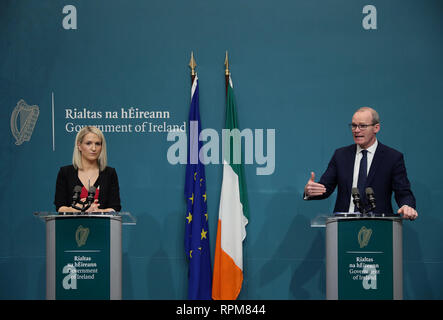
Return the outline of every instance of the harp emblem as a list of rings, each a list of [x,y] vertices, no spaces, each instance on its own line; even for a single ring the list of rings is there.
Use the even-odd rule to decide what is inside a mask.
[[[371,237],[372,233],[372,229],[367,229],[364,225],[360,230],[358,234],[358,241],[361,249],[367,246]]]
[[[16,140],[15,145],[21,145],[25,141],[30,141],[33,131],[39,115],[39,108],[37,105],[29,106],[22,98],[17,104],[12,113],[10,122],[11,126],[11,130],[12,134]]]

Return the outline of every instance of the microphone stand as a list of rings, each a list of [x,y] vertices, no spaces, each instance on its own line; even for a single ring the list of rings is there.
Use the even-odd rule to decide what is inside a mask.
[[[371,213],[371,215],[374,215],[373,210],[375,210],[376,206],[376,201],[373,189],[371,187],[367,187],[369,188],[366,188],[366,197],[368,200],[369,208],[370,206],[368,213]]]
[[[362,203],[360,196],[360,194],[357,188],[353,188],[352,192],[352,196],[354,205],[358,210],[361,214],[361,215],[365,216],[366,215],[366,211],[365,207]]]
[[[357,205],[356,205],[358,210],[361,214],[361,216],[366,217],[368,216],[368,213],[371,212],[367,210],[367,206],[362,205],[359,201]],[[355,202],[354,203],[355,205]]]
[[[76,196],[71,206],[71,207],[75,209],[80,210],[80,214],[82,215],[86,214],[86,210],[89,209],[94,201],[95,193],[96,193],[96,189],[93,185],[89,190],[88,192],[88,196],[85,201],[83,201],[79,200]],[[81,207],[77,206],[77,204],[81,205]]]
[[[356,207],[363,217],[373,216],[374,215],[373,210],[375,210],[376,206],[376,202],[375,198],[374,193],[371,187],[367,187],[365,191],[366,193],[366,197],[368,201],[369,202],[364,204],[363,205],[361,197],[360,199],[360,194],[357,188],[353,188],[351,193],[355,207]]]
[[[79,204],[82,206],[80,207],[75,204],[74,203],[71,207],[73,208],[81,211],[80,214],[85,214],[87,209],[89,209],[92,204],[93,203],[88,203],[87,201],[83,201],[79,200],[78,202],[77,200],[77,204]]]
[[[374,210],[376,206],[374,201],[369,200],[369,204],[366,204],[366,206],[362,205],[360,201],[356,201],[354,198],[354,204],[363,217],[367,217],[372,216],[374,215],[373,210]],[[369,209],[368,207],[369,205]]]

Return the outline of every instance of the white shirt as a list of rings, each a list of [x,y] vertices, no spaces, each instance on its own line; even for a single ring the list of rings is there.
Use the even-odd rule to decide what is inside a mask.
[[[357,147],[354,165],[353,179],[352,188],[357,187],[358,181],[360,162],[363,156],[361,151],[363,150],[358,144]],[[373,158],[378,145],[378,140],[376,139],[373,145],[366,149],[368,151],[367,156],[367,174],[369,173]],[[350,203],[349,212],[354,212],[354,205],[352,195],[350,197]]]

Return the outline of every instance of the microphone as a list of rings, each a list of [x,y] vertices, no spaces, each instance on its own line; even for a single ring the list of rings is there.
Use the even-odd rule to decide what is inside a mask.
[[[369,202],[371,209],[371,211],[376,209],[376,201],[373,189],[371,187],[367,187],[365,191],[366,192],[366,196]]]
[[[73,190],[72,203],[72,205],[70,206],[74,207],[77,202],[78,204],[79,197],[80,199],[80,195],[82,188],[82,187],[78,185],[76,185]]]
[[[87,202],[88,206],[88,207],[94,202],[94,198],[96,193],[96,188],[95,186],[91,186],[88,192]]]
[[[361,214],[361,201],[360,194],[358,188],[353,187],[351,192],[353,200],[353,202],[355,206]]]

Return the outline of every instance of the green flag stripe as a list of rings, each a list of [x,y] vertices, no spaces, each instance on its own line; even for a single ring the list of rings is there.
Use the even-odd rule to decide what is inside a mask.
[[[243,208],[243,214],[249,221],[249,207],[247,195],[246,190],[246,184],[244,176],[244,167],[243,169],[244,155],[242,150],[241,155],[241,164],[235,164],[233,160],[234,142],[240,143],[240,151],[241,149],[241,138],[236,141],[231,136],[226,142],[226,143],[230,142],[230,156],[229,163],[235,173],[237,174],[239,182],[239,186],[240,200],[242,204]],[[233,88],[228,84],[227,96],[226,117],[226,129],[232,130],[234,129],[238,129],[238,126],[235,97],[234,95]]]

